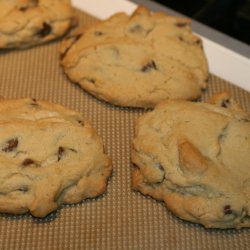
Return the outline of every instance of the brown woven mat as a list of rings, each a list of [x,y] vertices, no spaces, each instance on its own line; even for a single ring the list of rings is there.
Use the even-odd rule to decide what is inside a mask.
[[[104,141],[106,152],[113,158],[113,175],[109,182],[107,193],[101,197],[85,201],[80,204],[63,206],[63,208],[44,219],[36,219],[29,215],[13,216],[4,214],[0,215],[0,249],[45,249],[166,249],[233,249],[250,249],[250,229],[234,230],[211,230],[205,229],[201,226],[182,221],[171,214],[162,203],[142,195],[131,190],[130,170],[130,147],[133,136],[133,124],[137,117],[142,114],[143,110],[116,107],[97,100],[69,81],[64,75],[58,63],[58,41],[42,46],[33,48],[28,50],[0,52],[0,96],[7,98],[17,98],[30,96],[39,99],[44,99],[61,104],[81,112],[86,118],[90,120]],[[213,93],[224,90],[229,89],[234,97],[239,101],[246,110],[250,111],[250,93],[243,90],[215,76],[210,77],[209,91],[205,93],[203,99],[207,98]],[[79,13],[81,25],[93,23],[95,19],[83,13]]]

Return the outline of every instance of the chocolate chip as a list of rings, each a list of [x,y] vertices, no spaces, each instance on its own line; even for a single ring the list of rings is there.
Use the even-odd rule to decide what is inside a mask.
[[[85,125],[83,120],[77,120],[78,123],[83,126]]]
[[[22,6],[18,9],[22,12],[24,12],[28,9],[32,7],[37,7],[39,3],[39,0],[31,0],[30,2],[29,0],[28,6]]]
[[[25,12],[28,8],[27,6],[22,6],[24,7],[20,7],[19,9],[21,12]]]
[[[18,191],[22,192],[26,192],[30,190],[29,189],[28,186],[22,186],[24,187],[20,187],[18,190]]]
[[[224,100],[221,102],[221,107],[228,108],[230,105],[230,100],[228,99]]]
[[[22,162],[22,166],[27,166],[35,163],[34,162],[32,159],[27,158]]]
[[[143,31],[144,29],[141,25],[137,24],[136,25],[130,28],[129,31],[132,33],[139,33]]]
[[[186,27],[188,24],[184,22],[179,22],[175,24],[177,27]]]
[[[225,205],[224,208],[224,213],[225,215],[232,214],[232,210],[230,205]]]
[[[37,162],[36,162],[33,160],[29,158],[27,158],[23,160],[22,165],[24,167],[28,166],[33,165],[32,167],[35,167],[33,166],[37,167],[41,167],[41,165]]]
[[[201,45],[201,41],[202,40],[198,39],[194,42],[194,44]]]
[[[185,41],[181,35],[177,36],[177,37],[180,41],[184,41],[185,43]]]
[[[51,25],[50,25],[45,22],[44,21],[42,29],[37,33],[38,36],[42,38],[45,37],[51,33],[52,29]]]
[[[58,149],[58,161],[60,161],[64,155],[65,150],[64,149],[64,148],[60,146]]]
[[[14,139],[11,139],[5,143],[7,144],[6,147],[5,147],[1,150],[5,152],[10,152],[14,150],[16,147],[17,149],[18,143],[18,139],[16,138],[12,138]]]
[[[195,42],[192,43],[192,45],[197,46],[201,48],[203,51],[203,47],[202,40],[198,38]]]
[[[95,31],[94,34],[96,36],[100,36],[104,35],[104,33],[100,31]]]
[[[142,67],[141,71],[144,72],[148,72],[152,70],[153,68],[153,70],[157,70],[157,67],[154,61],[153,60],[147,63],[147,64]]]
[[[32,106],[39,106],[36,99],[34,98],[33,98],[31,103],[29,104]]]
[[[77,153],[77,150],[73,149],[74,148],[69,148],[69,150],[75,153]]]

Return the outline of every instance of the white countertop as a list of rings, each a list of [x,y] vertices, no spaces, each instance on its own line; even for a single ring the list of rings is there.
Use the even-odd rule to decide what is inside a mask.
[[[250,59],[246,57],[224,47],[206,38],[201,36],[203,43],[205,52],[207,56],[209,67],[210,72],[228,81],[249,91],[250,91]],[[121,12],[122,11],[130,14],[134,11],[137,6],[136,4],[130,1],[122,0],[72,0],[73,5],[78,8],[95,17],[100,19],[104,19],[108,17],[117,12]]]

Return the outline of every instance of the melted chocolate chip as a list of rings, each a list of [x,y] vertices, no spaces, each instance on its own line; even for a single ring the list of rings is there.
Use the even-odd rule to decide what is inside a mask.
[[[50,25],[45,22],[44,21],[42,29],[37,33],[38,36],[42,38],[43,38],[50,34],[52,30],[52,29],[51,25]]]
[[[152,70],[157,70],[157,67],[154,61],[153,60],[147,63],[147,64],[142,67],[141,71],[144,72],[148,72]]]
[[[18,144],[18,139],[16,138],[12,138],[14,139],[11,139],[5,143],[7,144],[6,147],[5,147],[1,150],[5,152],[10,152],[17,148]]]
[[[21,12],[25,12],[28,8],[27,6],[22,6],[24,7],[20,7],[19,9]]]
[[[177,38],[181,41],[184,41],[185,43],[185,41],[181,35],[180,34]]]
[[[201,41],[202,40],[198,39],[194,42],[194,44],[201,45]]]
[[[77,120],[78,123],[83,126],[85,125],[83,120]]]
[[[225,215],[232,214],[232,210],[230,205],[225,205],[224,208],[224,213]]]
[[[95,31],[94,34],[96,36],[100,36],[104,35],[104,33],[100,31]]]
[[[33,98],[31,103],[29,104],[32,106],[39,106],[36,99],[34,98]]]
[[[29,1],[28,6],[22,6],[18,9],[22,12],[26,12],[25,11],[32,7],[37,7],[39,3],[39,0],[31,0],[33,1]]]
[[[22,166],[27,166],[35,163],[34,162],[32,159],[27,158],[22,162]]]
[[[64,155],[65,150],[64,149],[64,148],[60,146],[58,149],[58,154],[57,152],[58,157],[58,161],[60,161]]]
[[[197,46],[201,48],[203,51],[203,47],[202,40],[198,39],[196,41],[192,43],[192,45]]]
[[[226,99],[227,100],[223,100],[221,104],[221,107],[228,108],[230,105],[230,100]]]

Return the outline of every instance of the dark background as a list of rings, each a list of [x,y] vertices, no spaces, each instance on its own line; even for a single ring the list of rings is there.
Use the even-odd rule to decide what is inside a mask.
[[[250,0],[153,0],[159,3],[188,16],[209,26],[247,44],[250,44]]]

